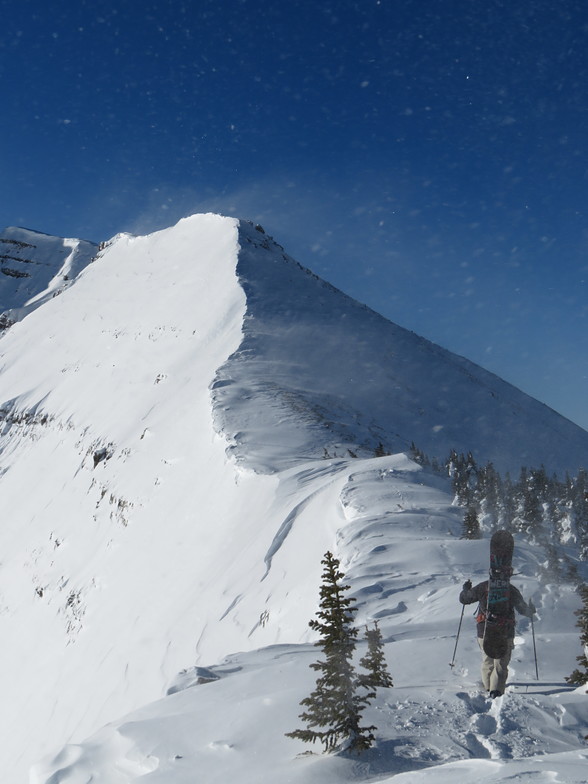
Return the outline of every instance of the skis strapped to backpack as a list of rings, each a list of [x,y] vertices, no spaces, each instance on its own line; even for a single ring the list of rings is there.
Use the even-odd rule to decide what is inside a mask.
[[[483,649],[487,656],[494,659],[501,659],[507,653],[512,612],[510,604],[510,578],[512,571],[512,559],[514,547],[514,541],[512,535],[507,531],[501,530],[493,534],[490,544],[490,567],[486,615],[486,622],[483,641]]]

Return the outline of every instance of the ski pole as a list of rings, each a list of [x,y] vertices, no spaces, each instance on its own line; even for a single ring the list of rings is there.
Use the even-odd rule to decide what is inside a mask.
[[[531,624],[533,644],[536,675],[536,679],[539,680],[539,678],[537,656],[535,637],[534,629],[533,612],[531,615]]]
[[[452,660],[449,666],[453,668],[454,666],[456,653],[460,634],[461,627],[465,609],[465,605],[462,605],[462,609],[459,623],[457,633],[456,640]]]

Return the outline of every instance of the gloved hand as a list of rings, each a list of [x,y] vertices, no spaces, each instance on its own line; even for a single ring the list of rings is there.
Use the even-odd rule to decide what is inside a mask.
[[[528,604],[528,605],[531,617],[532,616],[536,614],[536,609],[531,599]]]
[[[469,590],[472,588],[472,584],[470,580],[467,580],[463,585],[463,590]]]

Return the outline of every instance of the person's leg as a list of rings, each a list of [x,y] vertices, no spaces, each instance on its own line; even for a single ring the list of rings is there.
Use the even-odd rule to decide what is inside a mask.
[[[483,639],[478,637],[478,643],[482,654],[481,671],[481,675],[483,687],[487,691],[491,691],[491,676],[494,669],[494,660],[486,655],[483,649]]]
[[[497,659],[493,661],[493,669],[490,678],[490,692],[497,691],[501,694],[504,693],[508,676],[508,665],[511,658],[513,647],[513,640],[509,640],[507,650],[505,654],[501,659]]]

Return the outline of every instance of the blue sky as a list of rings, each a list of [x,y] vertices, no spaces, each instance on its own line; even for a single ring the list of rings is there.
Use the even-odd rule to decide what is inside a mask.
[[[144,232],[161,228],[192,212],[214,210],[259,221],[302,264],[399,324],[481,364],[588,429],[588,12],[582,2],[439,0],[271,0],[179,0],[75,1],[0,0],[3,23],[0,56],[2,94],[0,223],[100,241],[120,231]]]

